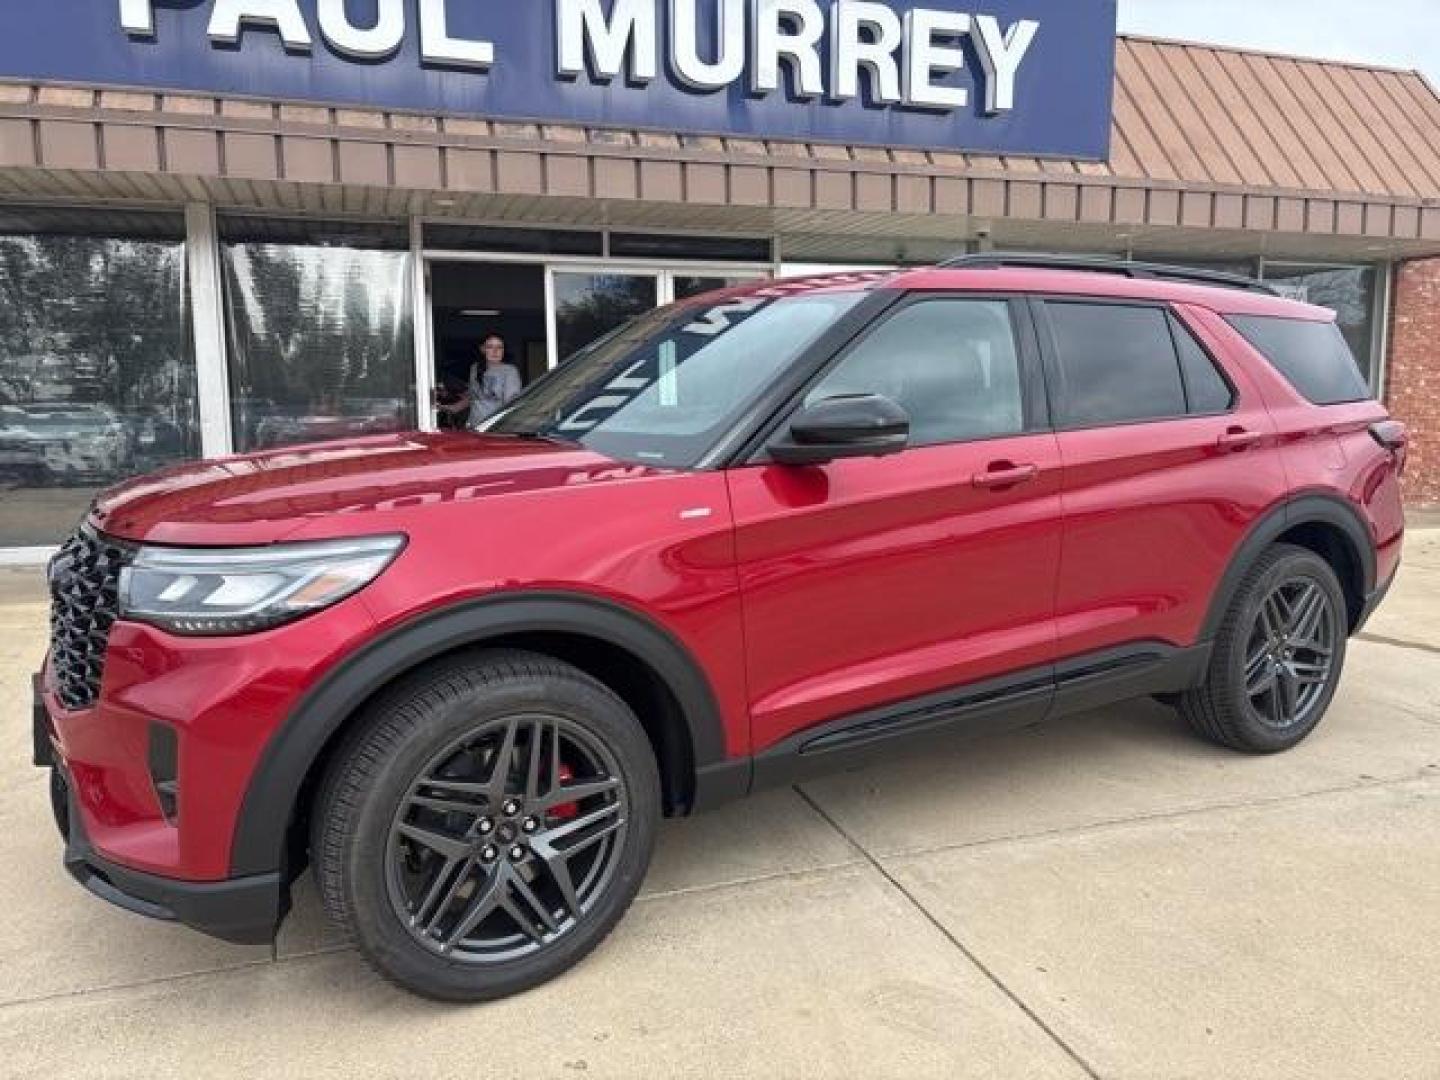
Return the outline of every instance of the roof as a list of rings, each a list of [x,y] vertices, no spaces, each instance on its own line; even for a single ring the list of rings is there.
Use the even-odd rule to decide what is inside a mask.
[[[1440,198],[1440,97],[1421,73],[1215,46],[1123,35],[1118,42],[1112,153],[1109,168],[1113,175],[1256,187]]]

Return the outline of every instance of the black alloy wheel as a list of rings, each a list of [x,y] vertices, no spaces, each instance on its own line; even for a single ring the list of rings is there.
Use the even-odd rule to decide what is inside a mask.
[[[1304,575],[1281,581],[1265,596],[1256,613],[1245,656],[1245,691],[1251,708],[1261,722],[1280,730],[1302,724],[1325,696],[1333,668],[1339,619],[1331,599],[1316,581]]]
[[[599,944],[629,908],[648,868],[661,811],[660,782],[653,747],[633,711],[609,689],[577,668],[543,655],[515,650],[475,650],[435,662],[399,681],[361,716],[327,772],[312,813],[311,858],[327,913],[355,940],[365,958],[386,978],[413,992],[446,1001],[487,1001],[528,989],[567,970]]]
[[[572,931],[608,885],[626,842],[629,799],[612,754],[590,734],[562,716],[525,713],[483,723],[437,753],[412,783],[391,824],[386,856],[388,895],[396,914],[419,943],[441,955],[473,963],[507,961],[528,955]]]
[[[1312,550],[1278,543],[1265,551],[1243,577],[1215,636],[1205,682],[1179,696],[1180,712],[1200,735],[1223,746],[1254,753],[1272,753],[1293,748],[1315,729],[1328,709],[1340,682],[1350,628],[1346,597],[1331,565]]]

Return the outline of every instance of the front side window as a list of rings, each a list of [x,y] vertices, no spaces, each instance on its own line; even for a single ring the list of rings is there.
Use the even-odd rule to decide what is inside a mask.
[[[799,355],[866,295],[860,291],[787,295],[777,289],[709,304],[691,301],[652,310],[586,347],[528,391],[484,427],[491,433],[543,437],[575,442],[618,460],[681,468],[693,466]]]
[[[1063,427],[1078,428],[1179,417],[1187,413],[1185,391],[1166,312],[1160,308],[1109,304],[1051,302],[1046,305],[1054,335],[1060,373],[1060,419]]]
[[[1023,394],[1019,357],[1007,302],[988,300],[928,300],[912,304],[884,322],[838,363],[807,396],[807,405],[831,397],[859,394],[880,394],[900,404],[911,418],[911,446],[923,446],[1017,434],[1024,430]]]

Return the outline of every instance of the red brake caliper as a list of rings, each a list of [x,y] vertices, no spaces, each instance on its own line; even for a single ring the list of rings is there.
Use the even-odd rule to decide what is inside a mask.
[[[562,821],[567,821],[576,817],[578,813],[578,806],[574,801],[554,806],[549,812],[549,816],[554,819]],[[561,763],[559,780],[562,785],[573,779],[574,775],[573,769],[567,763]]]

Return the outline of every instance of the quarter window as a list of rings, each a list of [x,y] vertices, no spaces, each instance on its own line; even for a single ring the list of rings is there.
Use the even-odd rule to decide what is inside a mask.
[[[806,405],[831,397],[859,394],[881,394],[904,407],[911,420],[911,446],[922,446],[1015,434],[1025,430],[1020,360],[1007,302],[974,300],[928,300],[910,305],[882,324],[841,360],[807,396]]]
[[[1172,314],[1170,321],[1173,337],[1179,355],[1190,413],[1202,415],[1222,413],[1229,410],[1234,400],[1233,390],[1216,368],[1214,362],[1188,329]]]
[[[1179,417],[1187,413],[1184,387],[1166,312],[1155,307],[1059,302],[1050,302],[1047,307],[1053,331],[1060,371],[1061,423],[1071,428]]]
[[[1335,323],[1269,317],[1250,317],[1234,316],[1228,321],[1308,400],[1317,405],[1328,405],[1362,401],[1370,397],[1370,391],[1347,341]]]

